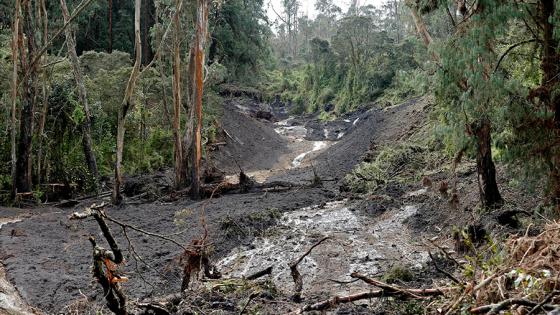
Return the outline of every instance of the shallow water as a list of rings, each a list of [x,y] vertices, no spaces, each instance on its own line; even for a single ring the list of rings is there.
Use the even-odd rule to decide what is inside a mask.
[[[398,209],[394,209],[377,219],[366,216],[352,209],[346,200],[327,203],[323,206],[308,207],[284,214],[278,221],[278,225],[268,230],[263,237],[256,238],[251,245],[236,248],[218,263],[219,268],[233,277],[243,277],[270,266],[274,267],[272,279],[281,290],[291,291],[293,284],[288,265],[290,261],[297,258],[322,237],[329,236],[329,240],[315,248],[312,253],[301,262],[298,269],[304,277],[304,291],[324,291],[332,286],[325,286],[325,279],[350,280],[349,275],[354,271],[372,275],[380,271],[389,259],[419,269],[428,258],[428,254],[415,244],[414,237],[403,225],[403,221],[415,214],[418,209],[414,204]]]

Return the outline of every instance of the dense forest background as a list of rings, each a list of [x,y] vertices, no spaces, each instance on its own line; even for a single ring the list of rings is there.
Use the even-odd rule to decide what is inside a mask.
[[[218,141],[223,97],[234,94],[252,95],[262,101],[291,103],[294,113],[319,113],[324,121],[361,107],[388,107],[415,96],[434,94],[438,103],[431,119],[434,123],[433,144],[456,161],[466,156],[477,160],[481,200],[485,206],[500,205],[501,199],[495,178],[495,161],[509,165],[518,185],[531,185],[545,179],[548,196],[554,205],[560,201],[560,115],[558,39],[558,7],[554,1],[442,0],[390,0],[380,7],[359,6],[355,0],[345,12],[332,0],[318,0],[315,5],[319,15],[313,20],[301,13],[298,0],[282,0],[280,7],[273,7],[276,18],[270,21],[266,13],[269,4],[259,0],[229,0],[210,3],[208,15],[208,37],[203,46],[205,55],[202,146]],[[40,201],[56,185],[65,186],[72,194],[109,188],[116,158],[118,124],[128,79],[135,70],[135,2],[122,0],[67,2],[72,22],[67,24],[59,1],[23,0],[16,11],[12,1],[0,2],[0,136],[0,186],[6,203],[18,194],[31,194]],[[196,29],[198,4],[191,1],[142,0],[140,13],[141,63],[138,79],[132,92],[124,139],[123,165],[125,174],[151,172],[173,166],[186,174],[191,166],[187,159],[193,116],[192,47],[198,42]],[[83,75],[83,90],[77,82],[69,42],[72,37]],[[98,175],[93,174],[84,144],[86,129],[91,129],[91,150],[96,160]],[[177,175],[176,187],[190,183],[185,175]]]

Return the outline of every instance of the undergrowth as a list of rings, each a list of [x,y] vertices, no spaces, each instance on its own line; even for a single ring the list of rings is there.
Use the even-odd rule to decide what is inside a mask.
[[[427,149],[421,145],[410,143],[400,143],[390,146],[388,145],[378,149],[377,155],[373,161],[367,162],[363,162],[345,177],[345,183],[351,192],[360,193],[367,193],[372,192],[383,186],[396,182],[399,183],[409,181],[411,177],[415,178],[419,176],[427,163],[425,158]]]

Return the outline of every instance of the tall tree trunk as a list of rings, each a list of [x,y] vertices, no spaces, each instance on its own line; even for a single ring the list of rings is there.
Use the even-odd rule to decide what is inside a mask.
[[[20,47],[22,66],[24,73],[28,73],[27,77],[23,82],[22,86],[23,90],[21,118],[20,121],[18,145],[18,155],[16,165],[16,170],[14,180],[17,193],[28,192],[32,189],[31,166],[31,162],[33,126],[33,116],[37,92],[36,90],[37,78],[37,65],[31,62],[34,59],[36,48],[32,11],[30,0],[25,0],[22,2],[23,16],[23,31],[25,34],[27,47]]]
[[[554,115],[553,122],[550,127],[552,130],[544,132],[551,132],[557,143],[560,141],[560,94],[553,92],[558,89],[560,82],[558,75],[560,68],[560,55],[557,50],[558,48],[558,41],[554,36],[555,25],[554,25],[555,1],[547,0],[541,0],[538,6],[539,10],[538,17],[543,34],[542,37],[543,51],[542,55],[541,68],[543,72],[540,88],[538,88],[541,100]],[[558,144],[551,147],[551,168],[549,176],[550,196],[552,202],[556,207],[559,214],[560,212],[560,148]]]
[[[180,33],[181,29],[179,12],[178,10],[173,19],[174,27],[173,50],[173,99],[174,109],[173,124],[174,146],[175,178],[175,187],[180,188],[185,183],[185,173],[183,169],[183,152],[181,138],[181,129],[180,124],[182,104],[181,79],[181,66],[180,43]],[[176,0],[176,9],[180,10],[180,0]]]
[[[37,158],[37,166],[36,171],[37,179],[37,183],[42,184],[43,163],[42,165],[44,148],[43,146],[44,130],[47,116],[48,112],[48,83],[50,74],[48,69],[44,69],[42,76],[42,107],[38,126],[37,137],[38,141]],[[48,41],[48,13],[46,7],[45,0],[40,0],[40,13],[42,20],[43,27],[42,44],[46,45]],[[47,59],[44,55],[43,60],[45,64]]]
[[[75,80],[78,91],[80,101],[83,107],[85,117],[81,127],[82,129],[82,144],[85,158],[90,174],[93,178],[93,187],[96,191],[99,177],[98,169],[95,154],[93,150],[93,143],[91,135],[91,113],[90,111],[80,63],[76,52],[76,48],[72,30],[69,26],[65,31],[68,54],[72,65]],[[65,0],[60,0],[62,12],[65,23],[67,23],[70,17]]]
[[[201,135],[203,119],[202,105],[203,99],[203,86],[204,50],[207,35],[208,21],[208,0],[197,0],[197,14],[195,30],[195,40],[192,49],[194,49],[194,63],[193,94],[192,101],[194,105],[194,124],[195,128],[194,133],[192,155],[193,159],[191,171],[191,197],[194,199],[200,199],[200,174],[202,151]]]
[[[15,8],[13,22],[12,54],[12,67],[11,108],[10,136],[11,142],[11,175],[13,183],[12,188],[12,193],[14,197],[17,192],[16,178],[17,174],[17,170],[16,166],[17,162],[16,149],[16,137],[17,131],[16,127],[18,84],[18,60],[19,36],[20,6],[20,0],[15,0]]]
[[[132,108],[134,103],[132,99],[135,86],[140,73],[141,58],[142,52],[141,43],[140,28],[141,0],[135,0],[135,16],[134,20],[135,40],[135,62],[127,84],[123,101],[118,111],[117,124],[116,158],[115,165],[115,176],[112,197],[113,204],[120,204],[122,201],[122,196],[120,190],[122,183],[122,157],[124,145],[125,125],[125,121],[128,111]]]
[[[500,206],[503,202],[502,198],[499,191],[496,180],[496,172],[494,163],[492,158],[491,143],[491,123],[487,118],[483,118],[471,125],[471,129],[477,141],[477,167],[479,191],[481,203],[484,208],[495,208]]]
[[[164,114],[166,121],[168,127],[172,124],[168,107],[167,100],[166,77],[165,79],[164,62],[162,57],[163,53],[160,51],[157,55],[157,59],[159,74],[160,74],[162,94],[162,103]],[[158,33],[158,37],[157,41],[159,44],[162,40],[163,35],[163,31]],[[157,24],[159,23],[158,18],[159,12],[156,12],[155,19],[155,23]],[[164,48],[159,48],[162,49]]]
[[[108,0],[108,47],[107,51],[108,53],[112,53],[113,39],[113,32],[112,28],[113,20],[113,0]]]
[[[432,38],[430,34],[427,29],[426,25],[423,19],[418,11],[418,8],[414,5],[410,5],[412,6],[409,6],[418,35],[421,37],[425,45],[428,46],[432,43]]]
[[[153,57],[152,49],[150,45],[149,36],[149,32],[150,28],[154,25],[154,15],[155,7],[152,0],[144,0],[143,6],[142,23],[142,38],[143,36],[142,45],[142,65],[148,65],[151,61]]]

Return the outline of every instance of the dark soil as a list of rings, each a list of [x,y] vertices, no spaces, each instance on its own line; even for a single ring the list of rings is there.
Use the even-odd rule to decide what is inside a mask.
[[[240,168],[246,171],[269,169],[273,167],[281,156],[289,152],[286,141],[272,129],[268,120],[251,119],[250,111],[242,112],[231,101],[225,104],[222,126],[223,130],[222,139],[228,144],[224,146],[218,146],[216,150],[211,153],[211,163],[217,166],[221,169],[229,173],[238,173]],[[255,105],[260,103],[249,102],[243,105]],[[259,107],[251,107],[258,111]]]
[[[20,222],[4,226],[0,231],[1,250],[0,258],[5,265],[8,278],[19,290],[23,298],[40,309],[51,312],[61,312],[64,306],[80,297],[80,292],[102,301],[102,294],[98,285],[91,282],[91,247],[87,238],[92,235],[101,240],[99,228],[91,218],[83,222],[69,221],[68,216],[75,210],[46,208],[42,212]],[[208,224],[209,241],[214,243],[214,257],[220,257],[236,246],[249,243],[254,236],[251,231],[260,232],[269,225],[254,221],[255,228],[231,236],[224,232],[222,224],[227,220],[240,221],[247,216],[273,209],[282,212],[324,202],[334,197],[334,193],[323,189],[309,189],[297,194],[290,192],[281,193],[230,195],[209,201],[205,208],[205,220]],[[122,232],[116,225],[110,224],[128,262],[126,272],[131,280],[125,284],[125,289],[132,298],[143,298],[178,292],[181,284],[178,259],[182,251],[178,246],[160,239],[146,236],[132,231],[127,231],[136,251],[151,267],[138,262],[140,270],[136,270],[136,261],[132,256]],[[200,210],[205,202],[193,203],[188,200],[171,204],[154,203],[128,206],[107,210],[110,216],[146,230],[162,234],[171,234],[181,230],[186,231],[174,239],[187,245],[193,239],[202,237],[203,231],[201,223]],[[179,228],[175,227],[174,218],[177,211],[186,214]],[[21,215],[27,211],[12,209],[1,209],[2,213]],[[142,281],[140,274],[147,282]]]

